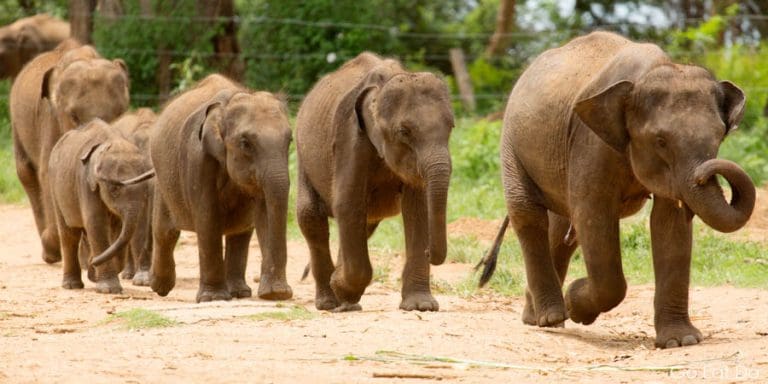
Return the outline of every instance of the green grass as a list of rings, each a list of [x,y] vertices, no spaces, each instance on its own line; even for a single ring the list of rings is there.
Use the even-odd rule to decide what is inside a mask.
[[[135,308],[130,310],[115,313],[109,316],[105,321],[108,323],[118,322],[125,328],[130,330],[169,327],[177,325],[177,322],[159,313],[145,309],[139,308]]]
[[[259,313],[247,316],[250,319],[259,321],[270,320],[288,321],[301,320],[309,320],[313,319],[317,316],[302,306],[294,305],[286,311],[276,311]]]

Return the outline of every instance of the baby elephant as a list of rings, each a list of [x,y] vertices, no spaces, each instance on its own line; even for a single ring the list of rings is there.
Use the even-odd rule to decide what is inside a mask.
[[[437,311],[439,306],[430,291],[430,264],[440,265],[446,257],[446,205],[451,166],[448,142],[454,123],[449,94],[445,84],[431,73],[409,73],[397,62],[365,52],[359,55],[319,81],[304,100],[297,116],[298,187],[297,219],[311,251],[311,267],[316,283],[316,307],[323,310],[346,311],[361,309],[359,301],[372,277],[367,241],[381,220],[402,213],[406,248],[406,260],[402,275],[402,300],[399,308],[406,310]],[[334,217],[338,223],[340,248],[336,267],[332,262],[329,246],[328,217]]]
[[[738,87],[727,81],[718,81],[704,68],[674,63],[657,45],[635,43],[613,33],[595,32],[543,53],[526,69],[512,90],[505,113],[501,147],[502,175],[510,225],[515,230],[523,252],[528,284],[523,322],[540,326],[558,326],[568,318],[577,323],[590,324],[624,300],[627,286],[622,270],[619,220],[635,213],[652,197],[653,205],[650,216],[651,250],[656,281],[655,312],[656,346],[663,348],[697,344],[703,335],[691,322],[688,310],[689,278],[692,244],[692,219],[695,215],[715,230],[729,232],[739,229],[748,221],[755,204],[755,189],[748,175],[736,163],[716,158],[720,144],[739,123],[744,112],[745,96]],[[572,281],[563,297],[562,286],[575,247],[581,247],[588,277]],[[726,201],[716,175],[720,175],[732,186],[732,201]]]
[[[67,132],[52,149],[49,165],[49,172],[54,214],[59,235],[63,260],[63,287],[68,289],[83,288],[78,257],[78,245],[82,236],[86,235],[89,247],[94,256],[89,267],[89,276],[97,283],[97,291],[101,293],[118,293],[123,291],[116,274],[122,269],[123,258],[114,256],[124,255],[124,250],[133,238],[146,238],[148,229],[142,219],[147,217],[148,202],[150,195],[148,183],[142,182],[155,176],[147,159],[138,148],[100,119],[96,119],[78,129]],[[90,267],[94,267],[93,276]]]
[[[289,187],[288,154],[291,132],[284,103],[268,92],[253,92],[219,75],[210,75],[194,88],[172,101],[159,116],[150,136],[150,154],[157,173],[153,206],[153,254],[151,272],[151,288],[161,296],[166,296],[175,285],[175,269],[173,250],[181,230],[197,232],[200,264],[200,284],[196,301],[226,300],[251,296],[251,289],[245,284],[245,271],[250,240],[255,227],[262,253],[261,275],[258,296],[263,299],[278,300],[291,298],[292,291],[286,280],[286,222]],[[226,250],[222,252],[222,236],[226,237]]]

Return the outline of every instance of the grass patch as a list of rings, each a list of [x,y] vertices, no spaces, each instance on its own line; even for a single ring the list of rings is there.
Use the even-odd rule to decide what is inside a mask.
[[[287,311],[278,311],[259,313],[247,316],[250,319],[259,321],[268,320],[293,321],[294,320],[309,320],[313,319],[317,316],[302,306],[294,305]]]
[[[160,328],[174,326],[178,324],[177,322],[157,312],[139,308],[135,308],[127,311],[118,312],[111,315],[106,319],[106,323],[119,322],[126,328],[132,330],[139,329]]]
[[[26,195],[20,183],[16,174],[13,153],[10,145],[1,147],[3,148],[0,152],[0,202],[5,203],[18,203],[26,200]]]

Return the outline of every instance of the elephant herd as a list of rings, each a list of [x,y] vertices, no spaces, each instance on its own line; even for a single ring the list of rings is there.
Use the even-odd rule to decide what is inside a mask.
[[[11,119],[17,173],[32,206],[46,263],[63,262],[63,288],[83,288],[81,268],[101,293],[121,292],[120,275],[165,297],[175,286],[174,248],[182,230],[197,233],[200,268],[197,302],[251,297],[245,274],[250,240],[255,229],[262,257],[257,297],[281,301],[294,295],[286,278],[286,223],[289,206],[289,146],[295,134],[298,159],[297,221],[309,247],[317,309],[333,311],[361,310],[360,299],[373,276],[367,241],[382,220],[402,213],[405,247],[400,309],[435,312],[440,307],[430,291],[430,266],[443,263],[447,253],[446,212],[451,170],[449,139],[455,123],[446,82],[430,73],[408,71],[398,62],[365,52],[319,80],[303,100],[292,131],[285,102],[270,92],[253,91],[218,74],[210,75],[166,104],[157,115],[147,108],[129,112],[129,76],[124,61],[104,59],[92,47],[69,40],[31,60],[18,74],[11,90]],[[635,43],[612,33],[596,32],[540,54],[519,78],[506,105],[500,154],[507,215],[522,247],[528,284],[523,322],[544,327],[562,326],[566,318],[587,325],[622,301],[626,291],[619,245],[619,219],[635,213],[652,197],[651,234],[656,287],[655,310],[656,345],[665,348],[699,343],[701,336],[688,315],[688,288],[694,214],[716,230],[733,231],[746,224],[755,203],[755,189],[749,177],[736,164],[716,158],[720,143],[738,124],[744,111],[745,95],[731,82],[717,81],[703,68],[674,63],[656,45]],[[588,277],[574,280],[563,295],[563,285],[571,255],[581,246]],[[334,264],[329,243],[329,217],[337,221],[339,249]],[[715,175],[722,175],[732,187],[731,202],[726,200]]]

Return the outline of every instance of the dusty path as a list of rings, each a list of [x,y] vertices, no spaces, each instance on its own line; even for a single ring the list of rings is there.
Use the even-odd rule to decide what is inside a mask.
[[[201,305],[193,303],[198,281],[194,236],[184,236],[176,251],[178,284],[168,297],[161,298],[144,288],[124,283],[125,293],[117,296],[96,294],[90,281],[80,292],[60,289],[60,265],[46,266],[40,259],[31,213],[27,207],[1,206],[0,211],[0,383],[35,382],[93,383],[224,382],[328,383],[453,382],[542,382],[601,382],[651,383],[708,379],[717,382],[768,382],[768,292],[727,287],[694,289],[691,294],[694,321],[707,337],[702,345],[683,349],[653,350],[652,286],[632,286],[624,303],[588,328],[568,322],[565,329],[547,330],[523,326],[520,321],[521,299],[482,294],[468,299],[438,295],[442,310],[437,313],[418,313],[398,311],[397,266],[388,282],[373,284],[362,299],[363,312],[340,314],[318,313],[313,306],[313,282],[297,282],[308,256],[304,243],[290,243],[289,277],[296,298],[283,304],[250,299]],[[111,314],[134,308],[150,309],[178,321],[171,327],[129,330],[119,321],[107,321]],[[470,267],[466,265],[450,264],[433,269],[436,277],[452,282],[464,278]],[[293,310],[309,318],[288,320],[258,320],[248,316],[258,313]],[[249,278],[258,271],[258,248],[253,246],[248,271]],[[428,356],[455,359],[439,361]],[[308,308],[308,314],[294,307]]]

